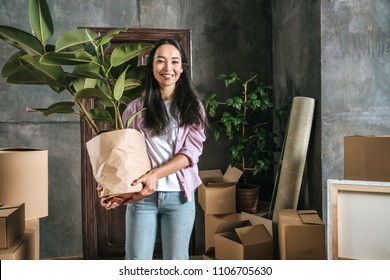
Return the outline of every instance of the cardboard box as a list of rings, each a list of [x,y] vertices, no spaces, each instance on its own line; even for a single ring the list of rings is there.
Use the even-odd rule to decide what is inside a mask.
[[[344,139],[344,179],[349,180],[376,181],[390,182],[390,136],[346,136]]]
[[[4,148],[0,150],[0,193],[1,203],[8,205],[25,203],[25,221],[44,217],[48,215],[48,151],[44,150],[25,148]]]
[[[206,251],[211,248],[214,247],[214,235],[217,229],[220,224],[229,222],[238,221],[242,220],[241,215],[242,214],[237,213],[232,213],[234,214],[211,215],[205,215],[205,251]]]
[[[315,210],[305,210],[283,209],[278,210],[278,226],[279,246],[280,258],[283,260],[326,260],[326,255],[325,230],[325,225]]]
[[[199,172],[202,182],[201,186],[198,189],[198,199],[199,203],[206,215],[226,214],[235,213],[236,211],[236,185],[243,172],[236,168],[229,166],[224,175],[220,170],[204,170]]]
[[[6,205],[0,206],[0,249],[8,248],[18,239],[22,236],[25,230],[25,207],[24,203],[19,205]]]
[[[260,259],[269,260],[273,259],[273,244],[271,235],[263,224],[254,225],[248,220],[241,221],[226,223],[219,225],[215,234],[215,258],[219,260],[255,260]]]
[[[227,214],[217,215],[205,215],[205,250],[206,252],[211,248],[215,246],[214,240],[214,236],[217,229],[220,224],[239,221],[248,220],[254,225],[257,224],[263,224],[272,237],[272,221],[268,219],[258,216],[254,214],[251,214],[244,212],[240,213]]]
[[[27,259],[30,260],[39,260],[40,258],[40,238],[39,223],[39,219],[35,219],[26,222],[25,229],[27,252]]]
[[[9,248],[5,249],[0,249],[0,260],[26,260],[27,258],[27,248],[24,235],[12,244]]]
[[[37,238],[36,231],[33,231],[31,227],[30,229],[25,231],[23,235],[17,240],[8,248],[4,249],[0,249],[0,260],[39,260],[39,251],[35,250],[37,249],[36,236]],[[39,246],[38,249],[39,250]]]
[[[215,255],[215,248],[213,247],[208,249],[207,249],[203,255],[203,260],[216,260]]]

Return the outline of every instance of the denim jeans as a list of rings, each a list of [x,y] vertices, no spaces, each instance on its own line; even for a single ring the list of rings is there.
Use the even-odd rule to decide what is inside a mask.
[[[142,201],[129,204],[126,211],[126,234],[125,249],[126,253],[125,258],[129,260],[151,260],[153,256],[159,221],[160,222],[162,245],[163,255],[163,259],[176,260],[189,260],[189,244],[195,219],[195,203],[193,199],[190,203],[184,197],[184,192],[174,192],[156,192]]]

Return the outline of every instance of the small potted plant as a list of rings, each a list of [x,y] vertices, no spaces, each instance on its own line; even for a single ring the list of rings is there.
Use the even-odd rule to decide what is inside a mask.
[[[216,140],[220,139],[221,135],[226,136],[229,141],[230,145],[231,164],[236,167],[242,170],[243,174],[237,186],[237,207],[238,211],[256,212],[257,208],[260,187],[258,183],[258,178],[274,167],[274,152],[276,147],[272,130],[272,115],[273,103],[271,99],[272,86],[266,84],[255,74],[243,81],[238,77],[237,73],[234,72],[230,74],[219,74],[217,78],[223,80],[226,88],[231,89],[227,94],[228,97],[224,100],[218,100],[219,95],[214,93],[203,102],[210,117],[210,131]],[[241,199],[243,196],[250,205],[245,205]]]
[[[129,122],[125,124],[122,120],[122,113],[128,103],[138,95],[142,89],[143,67],[137,66],[139,55],[151,49],[154,45],[146,43],[128,43],[117,46],[107,55],[111,40],[124,30],[120,29],[115,29],[105,34],[99,34],[91,30],[78,28],[64,32],[57,39],[54,46],[47,43],[52,36],[54,28],[49,8],[45,0],[29,0],[29,17],[32,34],[10,26],[0,26],[0,38],[18,49],[5,63],[2,69],[2,76],[8,83],[21,84],[46,85],[58,93],[65,91],[69,92],[69,101],[58,102],[45,108],[28,108],[28,111],[41,112],[46,118],[52,114],[78,114],[88,123],[95,136],[87,146],[97,182],[105,186],[100,174],[97,179],[95,171],[104,172],[106,177],[110,173],[119,173],[112,170],[107,173],[93,162],[94,158],[102,159],[100,154],[95,152],[94,148],[88,147],[101,142],[100,136],[117,140],[124,137],[127,141],[132,138],[138,138],[137,145],[143,145],[136,131],[127,129]],[[87,110],[83,104],[83,99],[96,98],[100,103],[100,107]],[[112,191],[106,188],[107,192],[102,192],[103,197],[127,188],[122,185],[116,189],[111,183]],[[127,178],[123,178],[125,186],[132,182]],[[118,168],[103,161],[103,163],[111,168]],[[118,133],[125,134],[130,133],[130,136],[118,136]],[[113,137],[108,136],[113,132],[117,132]],[[140,166],[141,162],[137,162],[135,166]],[[148,158],[144,164],[149,164]],[[140,176],[135,173],[133,177]],[[143,151],[143,147],[137,150]],[[102,143],[103,149],[106,144]],[[115,153],[115,149],[114,150],[109,153]],[[111,130],[107,133],[101,133]]]

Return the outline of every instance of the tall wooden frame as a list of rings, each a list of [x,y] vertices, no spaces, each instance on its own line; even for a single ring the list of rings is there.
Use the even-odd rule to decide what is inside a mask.
[[[328,259],[390,259],[390,182],[359,181],[342,180],[328,180]]]
[[[96,191],[96,183],[93,177],[91,167],[85,145],[85,143],[93,137],[91,130],[86,122],[81,121],[81,156],[82,162],[81,166],[82,188],[82,218],[83,240],[83,259],[108,259],[123,258],[124,252],[123,229],[115,225],[124,225],[125,207],[120,207],[114,210],[106,211],[100,205]],[[187,29],[160,29],[138,28],[128,28],[126,32],[122,32],[112,40],[112,48],[119,44],[130,42],[142,42],[153,43],[162,38],[170,38],[175,39],[181,43],[186,53],[188,59],[190,74],[192,73],[191,68],[192,63],[191,50],[191,31]],[[87,110],[97,107],[94,99],[84,101],[84,105]],[[105,33],[113,28],[91,27],[87,27],[96,32]]]

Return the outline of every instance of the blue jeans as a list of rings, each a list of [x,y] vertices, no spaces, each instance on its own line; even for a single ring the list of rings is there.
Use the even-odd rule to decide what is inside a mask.
[[[184,192],[156,192],[142,201],[129,204],[126,211],[126,228],[125,249],[126,253],[125,258],[129,260],[151,260],[153,257],[154,248],[157,234],[158,224],[160,220],[163,257],[163,259],[176,260],[189,260],[189,244],[195,219],[195,203],[193,199],[190,203],[184,197]]]

